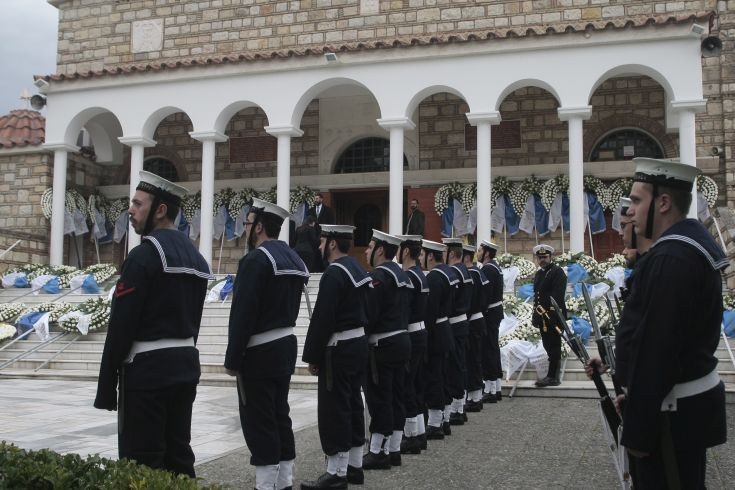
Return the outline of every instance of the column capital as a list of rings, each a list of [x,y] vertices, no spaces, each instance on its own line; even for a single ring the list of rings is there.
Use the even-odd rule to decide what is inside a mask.
[[[74,145],[70,145],[64,142],[49,142],[51,143],[46,143],[42,146],[44,150],[52,151],[56,151],[61,150],[65,151],[68,153],[74,153],[79,151],[79,147]]]
[[[195,131],[189,133],[190,137],[198,141],[202,142],[209,141],[220,142],[224,142],[228,140],[228,137],[225,135],[216,131]]]
[[[501,120],[501,116],[500,112],[467,112],[466,116],[470,125],[476,126],[480,123],[486,122],[492,125],[500,124]]]
[[[693,99],[691,100],[679,100],[671,101],[670,104],[671,109],[678,112],[689,111],[696,113],[706,112],[707,100],[705,99]]]
[[[415,125],[411,119],[406,117],[395,117],[391,118],[383,118],[377,119],[377,123],[382,129],[389,130],[392,128],[401,128],[405,130],[411,130],[415,129]]]
[[[304,133],[302,130],[294,126],[288,125],[284,125],[280,126],[267,126],[263,128],[269,135],[278,137],[279,136],[301,137]]]
[[[591,116],[592,110],[592,106],[581,106],[577,107],[559,107],[557,110],[559,119],[562,121],[568,121],[571,119],[577,119],[588,120]]]
[[[155,147],[157,143],[155,140],[146,137],[140,136],[124,136],[118,138],[118,141],[123,144],[130,147],[134,146],[151,147]]]

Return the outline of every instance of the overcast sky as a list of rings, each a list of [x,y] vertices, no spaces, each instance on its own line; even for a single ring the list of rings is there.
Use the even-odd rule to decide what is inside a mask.
[[[0,83],[0,116],[7,114],[10,110],[26,108],[26,103],[18,98],[25,88],[32,95],[38,92],[33,84],[33,75],[44,75],[54,73],[56,64],[58,10],[43,0],[0,0]]]

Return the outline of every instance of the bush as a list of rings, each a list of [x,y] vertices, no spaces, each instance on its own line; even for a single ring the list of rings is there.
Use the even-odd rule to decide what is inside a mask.
[[[38,451],[26,451],[4,441],[0,441],[0,489],[47,490],[84,490],[88,489],[115,490],[128,489],[133,490],[203,489],[216,490],[218,486],[200,486],[196,480],[188,477],[150,468],[127,460],[116,461],[100,457],[96,455],[84,458],[76,454],[62,455],[46,449]]]

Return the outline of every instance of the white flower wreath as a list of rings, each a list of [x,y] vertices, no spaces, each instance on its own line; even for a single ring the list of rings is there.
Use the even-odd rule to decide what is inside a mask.
[[[0,343],[7,339],[14,337],[17,331],[15,326],[5,323],[0,323]]]
[[[261,193],[258,197],[263,200],[270,203],[277,204],[277,188],[278,187],[274,186],[268,190]]]
[[[220,207],[225,206],[226,210],[228,208],[231,201],[235,197],[235,192],[230,188],[225,188],[218,191],[214,196],[213,211],[213,215],[217,215],[219,211]]]
[[[515,266],[520,270],[517,281],[523,282],[532,279],[538,269],[536,265],[531,261],[523,257],[510,254],[511,253],[504,253],[498,256],[496,260],[499,265],[504,268]]]
[[[243,207],[247,204],[251,202],[253,197],[257,197],[257,192],[251,188],[245,188],[235,193],[229,203],[228,211],[232,219],[236,219],[239,215]]]
[[[709,208],[713,208],[716,204],[718,196],[718,187],[715,181],[711,178],[702,174],[697,177],[697,190],[702,193],[706,201]]]
[[[25,309],[26,305],[22,303],[7,303],[5,304],[0,304],[0,322],[9,323],[13,323],[20,315]]]
[[[461,203],[464,186],[457,182],[442,185],[436,192],[434,200],[434,206],[437,214],[441,215],[449,205],[450,199],[458,199]]]
[[[115,223],[121,213],[125,211],[129,207],[129,203],[128,199],[124,198],[120,198],[112,201],[109,205],[105,214],[108,221]]]
[[[616,180],[609,185],[607,189],[605,207],[608,209],[613,211],[617,209],[621,197],[627,197],[630,193],[633,181],[633,178],[622,178]]]
[[[104,298],[91,298],[80,305],[75,309],[84,314],[92,314],[89,327],[89,332],[108,327],[111,308],[111,302]],[[78,332],[77,326],[79,322],[78,318],[71,317],[59,322],[59,327],[68,332]]]
[[[569,179],[567,175],[561,174],[545,182],[542,186],[540,195],[541,197],[543,206],[548,210],[550,210],[554,200],[559,192],[568,193],[569,185]]]
[[[196,193],[187,195],[185,199],[182,202],[182,211],[188,223],[191,223],[197,210],[201,209],[201,192],[199,191]]]
[[[516,183],[512,188],[510,194],[510,198],[515,211],[520,215],[524,212],[528,197],[534,194],[540,194],[543,185],[542,181],[538,180],[533,174],[529,177],[526,177],[523,181]]]
[[[493,204],[500,197],[504,195],[510,195],[513,185],[507,178],[501,176],[493,179],[491,189],[491,200]]]
[[[307,186],[299,186],[290,191],[290,212],[295,213],[299,205],[305,202],[308,209],[314,205],[315,192]]]
[[[469,213],[476,203],[477,195],[477,187],[475,183],[472,183],[464,186],[463,187],[461,195],[460,200],[462,207],[465,212]]]

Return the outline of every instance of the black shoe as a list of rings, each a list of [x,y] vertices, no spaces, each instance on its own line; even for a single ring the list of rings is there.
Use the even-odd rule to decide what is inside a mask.
[[[449,425],[464,425],[465,421],[465,419],[464,414],[460,414],[459,412],[452,412],[450,415]]]
[[[421,450],[421,442],[419,436],[409,437],[404,436],[401,443],[400,453],[405,454],[420,454]]]
[[[364,472],[362,468],[359,468],[349,465],[348,464],[346,477],[349,484],[358,484],[360,485],[364,483]]]
[[[426,440],[440,440],[444,439],[445,435],[442,427],[436,427],[428,425],[426,427]]]
[[[415,437],[419,440],[419,447],[421,450],[425,450],[428,448],[427,441],[427,437],[426,433],[420,435]]]
[[[401,454],[400,450],[395,452],[389,452],[389,459],[391,466],[401,466],[402,463],[401,458]]]
[[[483,393],[482,401],[483,405],[485,403],[497,403],[497,399],[496,394],[490,393]]]
[[[335,490],[348,488],[348,482],[347,477],[342,477],[326,472],[313,481],[305,481],[301,483],[301,490],[322,489],[330,489]]]
[[[502,387],[500,390],[499,388],[495,395],[498,402],[501,401],[502,401]]]
[[[391,464],[390,458],[387,453],[381,452],[376,454],[369,451],[363,458],[363,470],[382,469],[391,469]]]
[[[443,432],[445,436],[447,436],[451,435],[452,431],[451,430],[450,422],[443,422],[442,427]]]
[[[465,406],[465,413],[470,412],[470,413],[483,411],[482,410],[482,405],[483,407],[482,401],[475,401],[469,400]]]
[[[535,384],[536,387],[545,387],[549,386],[553,379],[548,376],[540,380],[537,380]]]
[[[559,386],[561,383],[559,379],[555,378],[551,378],[549,384],[548,382],[548,386]]]

